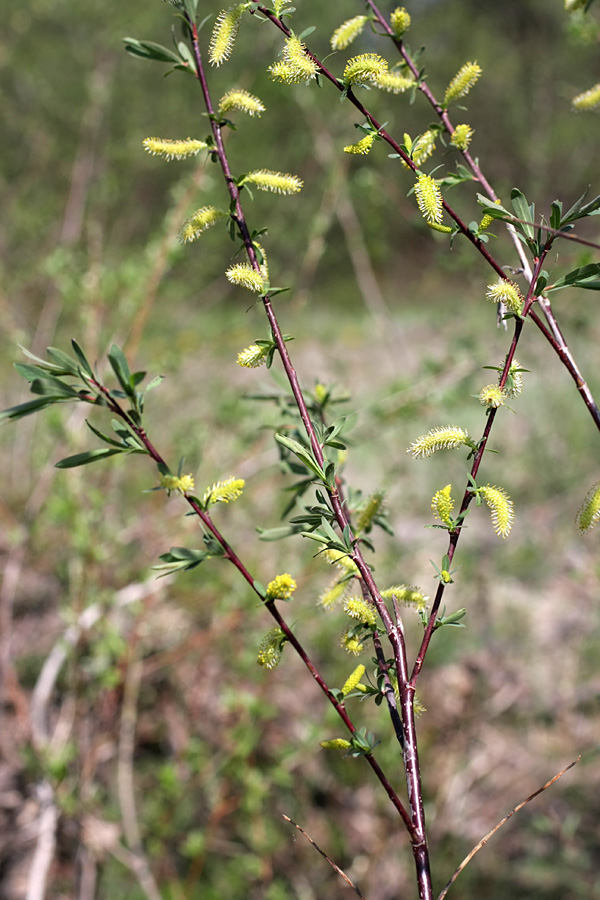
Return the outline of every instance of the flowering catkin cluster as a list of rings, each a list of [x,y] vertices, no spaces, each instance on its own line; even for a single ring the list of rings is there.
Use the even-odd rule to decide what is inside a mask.
[[[374,132],[364,136],[364,137],[354,144],[348,145],[343,148],[343,151],[350,154],[358,154],[367,155],[369,152],[376,138],[376,134]]]
[[[281,659],[283,646],[286,640],[286,636],[279,627],[275,627],[267,632],[262,639],[257,656],[257,663],[264,668],[269,669],[273,669],[277,667]]]
[[[344,49],[348,46],[359,36],[368,20],[367,15],[359,15],[347,20],[335,30],[330,40],[331,46],[333,50],[339,50]]]
[[[459,150],[467,150],[472,138],[474,131],[468,124],[459,124],[455,129],[451,136],[450,143]]]
[[[180,140],[174,140],[149,137],[143,140],[143,145],[147,152],[152,155],[159,156],[167,160],[179,160],[193,156],[202,150],[208,148],[208,144],[204,141],[189,138]]]
[[[282,599],[286,600],[290,598],[292,594],[296,589],[297,585],[294,579],[287,573],[279,575],[268,584],[266,592],[266,598],[268,601],[276,599]]]
[[[291,35],[286,39],[282,53],[283,59],[271,65],[268,70],[273,80],[288,84],[307,83],[318,74],[319,68],[312,58],[307,55],[305,46],[297,36]]]
[[[222,481],[216,482],[211,487],[206,489],[202,501],[205,508],[219,502],[228,503],[237,499],[242,493],[245,486],[245,479],[237,479],[230,477]]]
[[[437,491],[432,498],[431,506],[435,517],[449,527],[453,525],[451,515],[454,506],[454,502],[451,496],[451,484],[447,484],[444,488]]]
[[[576,517],[576,525],[582,534],[588,533],[600,520],[600,481],[597,481],[590,489]]]
[[[245,178],[245,181],[254,185],[260,190],[283,194],[291,194],[298,193],[303,188],[303,181],[297,176],[265,169],[261,169],[250,172]]]
[[[382,73],[373,84],[377,88],[392,94],[404,93],[408,89],[414,86],[416,83],[414,79],[403,74],[399,69]]]
[[[193,242],[199,238],[204,232],[213,226],[220,220],[227,217],[228,213],[213,206],[206,206],[195,211],[183,224],[179,232],[179,241],[184,244]]]
[[[349,616],[367,626],[375,626],[376,622],[376,615],[374,607],[368,603],[361,597],[351,597],[346,600],[344,604],[344,610]]]
[[[418,587],[403,584],[393,586],[381,591],[381,598],[389,600],[395,597],[398,603],[407,607],[411,606],[420,611],[425,609],[430,598]]]
[[[518,316],[521,314],[524,304],[524,299],[517,285],[513,282],[509,280],[500,278],[496,283],[487,286],[486,298],[493,302],[504,304],[511,313]]]
[[[576,96],[572,101],[572,106],[578,111],[592,110],[600,106],[600,82],[586,91]]]
[[[441,223],[443,215],[442,196],[436,181],[428,175],[422,173],[418,177],[414,190],[419,208],[425,219],[429,223],[433,223],[437,224]]]
[[[160,486],[169,492],[177,490],[184,494],[191,492],[194,488],[194,479],[192,475],[175,476],[170,474],[164,474],[160,476]]]
[[[266,357],[269,351],[268,346],[260,346],[256,344],[253,344],[238,353],[237,358],[237,364],[242,367],[251,368],[257,368],[266,363]]]
[[[388,64],[386,60],[377,54],[373,53],[366,53],[351,58],[346,64],[343,75],[345,81],[350,85],[357,84],[362,84],[366,82],[375,82],[388,71]]]
[[[242,89],[232,89],[225,94],[220,100],[218,106],[219,116],[232,110],[237,110],[245,113],[252,117],[256,116],[260,117],[261,113],[265,111],[265,106],[259,98]]]
[[[467,62],[461,68],[451,81],[446,90],[444,97],[444,103],[446,106],[451,102],[465,96],[470,90],[482,74],[482,70],[476,62]]]
[[[213,30],[209,47],[209,60],[212,65],[219,66],[228,59],[232,51],[238,31],[241,17],[246,7],[246,3],[240,3],[223,10],[219,13]]]
[[[409,29],[411,22],[411,17],[404,7],[396,7],[392,13],[390,19],[392,27],[396,36],[399,37],[405,33]]]
[[[500,388],[498,384],[489,384],[482,388],[479,394],[480,403],[490,409],[495,409],[503,405],[506,398],[506,392]]]
[[[514,518],[514,507],[512,502],[504,489],[489,485],[478,488],[477,492],[483,498],[490,509],[492,524],[496,533],[503,538],[507,537],[511,530]]]
[[[419,437],[407,449],[407,453],[409,453],[416,459],[429,457],[439,450],[446,449],[453,449],[467,443],[469,439],[468,433],[462,428],[455,426],[448,426],[433,428],[426,434]]]
[[[418,137],[414,142],[408,133],[404,133],[404,144],[406,149],[415,165],[419,168],[424,161],[431,156],[435,149],[436,145],[435,141],[436,133],[433,129],[429,129]],[[412,168],[401,158],[402,165],[407,169]]]
[[[346,696],[358,688],[364,688],[364,686],[360,685],[361,680],[366,670],[365,666],[363,664],[359,664],[347,679],[342,688],[342,693],[344,697]]]

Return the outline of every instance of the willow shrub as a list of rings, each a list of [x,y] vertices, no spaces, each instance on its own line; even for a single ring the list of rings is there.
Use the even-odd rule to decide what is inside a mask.
[[[477,139],[464,107],[471,91],[483,89],[485,74],[476,59],[465,61],[441,93],[433,93],[435,62],[426,73],[423,55],[410,52],[411,15],[400,6],[385,14],[370,0],[336,28],[330,39],[332,53],[323,60],[310,49],[313,30],[286,0],[275,0],[272,6],[246,1],[201,18],[198,0],[172,0],[175,38],[171,47],[127,37],[125,48],[135,58],[159,63],[198,82],[198,107],[206,118],[205,132],[194,137],[147,137],[143,147],[161,164],[200,156],[214,163],[222,174],[221,203],[202,205],[181,223],[180,240],[192,254],[208,229],[223,228],[224,277],[263,308],[268,332],[240,349],[237,360],[252,386],[255,369],[276,367],[284,374],[288,388],[283,425],[274,436],[284,467],[294,478],[286,525],[274,531],[259,528],[260,538],[312,542],[316,553],[336,574],[319,601],[321,608],[343,607],[348,623],[334,652],[364,659],[349,665],[347,681],[339,688],[331,687],[292,621],[294,604],[300,603],[295,574],[252,572],[219,525],[220,505],[244,501],[245,480],[233,477],[197,489],[198,476],[163,456],[160,429],[145,423],[145,395],[162,381],[132,369],[122,350],[114,345],[108,355],[109,368],[93,366],[75,339],[70,353],[49,347],[47,361],[30,355],[15,367],[30,384],[33,400],[3,412],[3,419],[16,419],[62,403],[89,405],[88,426],[98,446],[57,462],[62,469],[99,463],[113,456],[149,457],[156,469],[155,490],[177,495],[203,528],[200,547],[171,547],[154,567],[163,575],[183,573],[220,562],[234,566],[273,622],[258,650],[258,664],[274,670],[285,654],[297,653],[339,718],[340,736],[323,738],[321,747],[363,759],[393,805],[414,857],[417,891],[423,900],[434,896],[422,787],[428,769],[419,758],[416,719],[423,709],[415,691],[439,629],[463,626],[466,610],[453,601],[460,589],[457,555],[467,520],[472,531],[486,527],[485,510],[500,541],[509,540],[516,512],[509,485],[494,484],[494,457],[487,453],[492,432],[509,426],[510,404],[517,404],[528,373],[517,360],[522,348],[538,331],[570,375],[590,417],[591,435],[600,427],[600,409],[564,337],[552,302],[557,293],[600,290],[600,263],[589,262],[570,271],[561,270],[559,248],[565,241],[587,243],[573,232],[577,223],[600,213],[600,197],[586,192],[572,204],[558,199],[540,213],[520,187],[501,200],[474,154]],[[284,93],[293,86],[322,91],[355,109],[358,135],[339,150],[349,155],[388,154],[388,179],[405,188],[428,227],[449,245],[462,242],[487,265],[488,279],[481,283],[481,299],[496,306],[498,323],[506,332],[506,355],[488,366],[492,373],[473,402],[480,404],[480,426],[475,434],[440,414],[438,424],[423,430],[406,449],[418,467],[434,454],[452,451],[464,460],[463,479],[441,484],[431,500],[432,527],[446,533],[446,547],[433,564],[437,587],[431,599],[405,569],[388,582],[373,572],[378,528],[391,532],[382,489],[366,496],[346,482],[348,416],[336,416],[336,392],[322,382],[307,390],[305,373],[297,374],[286,328],[294,327],[284,301],[287,287],[271,283],[268,228],[251,221],[251,204],[255,190],[281,195],[272,202],[288,203],[290,218],[302,199],[303,178],[279,169],[285,146],[274,148],[264,167],[242,173],[231,168],[227,144],[244,141],[244,117],[269,115],[261,98],[234,84],[220,98],[213,93],[211,68],[228,64],[240,29],[250,33],[258,27],[272,29],[272,59],[256,61]],[[405,775],[405,790],[383,771],[377,756],[377,737],[360,724],[360,700],[386,706]],[[412,102],[427,104],[434,122],[422,134],[392,133],[373,114],[368,103],[374,92],[384,92],[395,109]],[[600,520],[600,481],[591,484],[575,520],[580,533],[588,533]],[[575,111],[590,111],[600,105],[600,84],[572,98]],[[513,245],[510,265],[496,255],[493,240],[505,229]],[[403,622],[407,616],[418,617],[422,632],[416,648],[408,645]],[[449,201],[453,189],[475,217],[467,222]],[[592,3],[565,1],[566,14],[582,16]],[[152,897],[152,878],[142,865],[141,886]],[[378,52],[360,49],[365,37],[377,41]],[[165,83],[164,91],[177,91],[177,76]],[[438,896],[445,896],[460,868]],[[237,249],[229,253],[227,235]]]

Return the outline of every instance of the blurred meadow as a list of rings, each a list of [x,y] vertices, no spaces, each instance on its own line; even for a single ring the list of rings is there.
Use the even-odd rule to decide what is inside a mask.
[[[50,782],[60,811],[47,899],[337,900],[352,892],[281,814],[299,823],[371,900],[413,897],[413,862],[404,831],[365,763],[321,750],[318,741],[340,734],[340,726],[291,649],[273,673],[255,665],[261,637],[272,625],[234,569],[214,560],[190,573],[158,580],[151,568],[171,546],[199,546],[202,537],[181,500],[157,491],[155,467],[134,457],[61,472],[55,461],[96,445],[81,408],[65,405],[1,428],[1,557],[0,898],[25,898],[46,801],[39,784]],[[38,356],[75,338],[108,377],[106,352],[113,341],[123,346],[134,368],[167,377],[147,401],[147,429],[173,469],[182,455],[200,489],[230,475],[247,480],[243,499],[218,511],[218,524],[246,564],[265,584],[279,572],[292,572],[299,585],[288,616],[330,684],[341,686],[355,663],[338,646],[346,616],[315,607],[332,575],[308,541],[259,542],[256,527],[277,528],[288,495],[272,433],[281,416],[278,404],[248,396],[284,391],[280,371],[236,367],[237,352],[268,333],[262,309],[223,277],[235,249],[219,227],[188,248],[176,241],[183,219],[202,204],[226,204],[219,168],[201,159],[167,163],[143,152],[144,137],[204,137],[208,128],[195,80],[128,57],[121,41],[126,36],[168,44],[173,9],[157,0],[120,3],[33,0],[4,5],[0,57],[5,136],[1,156],[1,408],[28,400],[27,387],[12,368],[21,344]],[[484,482],[502,485],[516,502],[516,523],[506,542],[496,538],[485,509],[471,511],[458,553],[451,609],[467,607],[466,629],[445,628],[436,636],[420,684],[419,735],[435,883],[439,890],[471,847],[506,813],[581,753],[581,763],[511,820],[464,871],[454,895],[502,900],[600,898],[599,630],[600,611],[598,531],[581,538],[573,518],[599,471],[598,433],[568,374],[530,322],[517,357],[526,370],[524,394],[503,412],[483,467]],[[483,294],[490,274],[467,242],[434,234],[425,226],[409,191],[413,181],[379,142],[366,158],[341,153],[357,136],[358,117],[330,88],[274,86],[265,71],[282,46],[274,28],[248,20],[228,64],[208,74],[215,98],[234,85],[256,93],[268,108],[260,119],[240,119],[226,141],[234,172],[264,167],[297,173],[306,182],[300,197],[257,196],[245,208],[253,227],[265,226],[272,283],[293,287],[274,301],[302,385],[331,384],[356,416],[345,472],[348,485],[367,492],[383,487],[394,536],[377,534],[376,575],[386,584],[411,582],[434,594],[433,567],[446,550],[447,535],[429,528],[431,494],[449,481],[462,493],[466,468],[461,454],[414,462],[404,450],[434,425],[455,423],[479,436],[485,419],[476,394],[494,376],[481,367],[502,364],[510,340]],[[517,185],[545,214],[556,196],[570,206],[589,185],[599,193],[598,116],[572,113],[569,100],[598,80],[599,18],[566,17],[561,0],[414,0],[409,45],[424,54],[429,86],[439,95],[464,61],[477,59],[484,73],[463,114],[476,131],[471,150],[502,199]],[[600,396],[600,323],[595,292],[563,291],[553,303],[566,338],[596,397]],[[371,91],[364,101],[394,136],[421,134],[433,118],[424,102]],[[363,11],[360,4],[299,0],[293,27],[317,26],[309,44],[322,59],[340,22]],[[402,765],[385,710],[364,702],[351,713],[376,733],[383,767],[402,790]],[[467,221],[481,217],[469,182],[447,197]],[[561,243],[560,272],[597,259],[587,247]],[[517,266],[514,248],[497,223],[492,251],[508,266]],[[416,652],[421,623],[407,610],[408,645]],[[357,52],[386,50],[368,33]],[[434,162],[454,167],[454,155],[440,146]],[[598,242],[599,228],[584,222],[578,232]],[[338,71],[349,54],[336,54],[326,63]],[[219,4],[202,4],[202,16],[217,14]],[[213,20],[200,32],[205,48]],[[143,857],[152,875],[135,867]]]

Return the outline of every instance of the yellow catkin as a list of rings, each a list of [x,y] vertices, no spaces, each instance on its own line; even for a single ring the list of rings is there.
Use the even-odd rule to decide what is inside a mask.
[[[482,74],[482,70],[476,62],[467,62],[461,68],[451,81],[446,90],[444,98],[444,104],[447,105],[451,102],[465,96],[477,81]]]
[[[441,193],[435,179],[425,174],[419,174],[414,190],[418,205],[421,212],[427,222],[441,224],[443,213],[442,198]]]
[[[420,458],[426,458],[432,455],[439,450],[457,448],[464,444],[468,441],[468,433],[464,430],[456,426],[449,426],[445,427],[438,427],[431,430],[426,434],[421,436],[414,441],[407,450],[415,459]]]
[[[160,138],[151,137],[144,139],[143,144],[146,151],[152,155],[160,156],[167,160],[179,160],[194,156],[203,149],[207,149],[208,145],[205,141],[188,138],[180,140],[162,139]]]
[[[262,169],[251,172],[247,175],[245,180],[250,183],[255,185],[258,189],[283,194],[292,194],[301,191],[304,182],[297,176],[265,169]]]
[[[576,525],[582,534],[588,533],[600,520],[600,481],[597,481],[590,489],[576,517]]]
[[[232,110],[238,110],[243,112],[252,117],[255,116],[260,117],[261,113],[265,111],[265,106],[259,98],[242,89],[232,89],[225,94],[220,100],[218,106],[219,115],[221,115]]]
[[[330,41],[333,50],[339,50],[344,49],[350,45],[361,33],[368,18],[366,15],[358,15],[346,21],[334,31]]]
[[[478,488],[478,492],[483,498],[490,509],[492,524],[496,533],[502,538],[506,538],[509,534],[511,530],[514,518],[514,506],[504,489],[489,485]]]
[[[575,97],[572,101],[573,108],[578,111],[592,110],[600,106],[600,82],[591,88]]]

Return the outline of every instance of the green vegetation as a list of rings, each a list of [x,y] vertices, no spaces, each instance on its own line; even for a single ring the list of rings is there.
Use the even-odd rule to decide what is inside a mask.
[[[56,843],[46,889],[47,900],[161,897],[173,899],[347,897],[349,889],[281,815],[297,821],[371,899],[414,896],[413,856],[396,814],[364,762],[319,749],[319,741],[341,735],[340,722],[289,646],[276,674],[255,665],[261,640],[272,623],[235,568],[218,559],[173,579],[152,571],[170,547],[201,548],[202,535],[177,492],[160,491],[156,465],[135,456],[61,472],[54,463],[103,445],[83,423],[110,432],[110,418],[83,404],[60,404],[2,429],[4,582],[0,594],[4,720],[0,749],[4,761],[0,893],[12,900],[31,871],[35,845],[26,829],[45,809],[40,785],[50,784],[57,810]],[[241,260],[219,226],[189,248],[176,241],[181,224],[201,205],[224,206],[221,175],[204,154],[170,165],[143,152],[147,136],[202,137],[209,131],[195,79],[126,56],[123,36],[167,43],[171,8],[159,2],[32,2],[7,12],[0,78],[7,107],[1,170],[3,184],[2,409],[32,400],[10,367],[19,343],[39,357],[76,339],[108,385],[129,377],[111,346],[123,346],[131,368],[166,378],[145,400],[145,428],[178,474],[193,473],[199,491],[232,475],[247,482],[242,501],[218,509],[218,525],[248,569],[267,585],[277,572],[292,572],[299,588],[285,615],[331,686],[340,690],[357,662],[338,649],[348,619],[341,608],[325,613],[314,606],[332,580],[312,541],[258,542],[256,529],[281,527],[293,461],[271,434],[289,423],[280,365],[252,374],[234,365],[240,349],[270,336],[260,302],[226,280],[223,271]],[[486,830],[580,753],[583,762],[510,822],[462,873],[456,896],[545,900],[599,897],[596,803],[599,591],[597,531],[582,539],[573,519],[597,472],[597,437],[589,413],[551,349],[529,321],[519,363],[531,373],[491,441],[483,482],[505,486],[516,505],[515,525],[507,541],[497,540],[486,507],[470,511],[445,604],[447,617],[466,606],[467,617],[436,632],[418,688],[425,711],[418,725],[430,843],[439,887]],[[306,394],[334,383],[334,415],[349,414],[346,481],[368,495],[383,486],[392,536],[378,530],[375,574],[383,586],[408,578],[433,596],[448,535],[431,529],[430,497],[451,480],[460,492],[467,453],[415,463],[404,450],[436,423],[456,423],[479,436],[484,414],[476,397],[505,357],[509,340],[484,295],[490,272],[465,239],[431,233],[409,191],[414,180],[377,140],[369,156],[343,154],[342,147],[361,139],[356,112],[338,101],[330,85],[292,88],[274,84],[265,70],[282,45],[269,24],[243,28],[229,63],[208,73],[215,98],[235,84],[261,97],[269,114],[244,120],[226,142],[235,173],[271,167],[298,173],[305,183],[299,202],[255,191],[246,211],[257,227],[267,222],[271,282],[293,287],[274,302]],[[439,97],[465,60],[476,57],[485,74],[468,101],[472,147],[507,209],[516,184],[547,214],[558,193],[568,208],[590,183],[597,189],[597,117],[572,112],[571,98],[590,87],[600,29],[596,8],[567,16],[558,0],[495,3],[412,3],[411,48],[426,44],[428,83]],[[599,397],[597,293],[570,289],[551,297],[567,341],[594,395]],[[430,127],[433,114],[425,103],[372,90],[359,96],[392,134],[417,136]],[[400,793],[403,768],[386,707],[350,698],[348,710],[379,742],[375,756]],[[330,34],[361,5],[299,1],[296,27],[319,26],[307,39],[319,59],[328,56]],[[598,260],[597,249],[564,241],[546,262],[552,280]],[[481,215],[472,188],[442,190],[466,222]],[[488,247],[501,264],[515,265],[515,249],[498,221]],[[417,649],[424,629],[414,613],[406,621],[407,644]],[[593,243],[599,240],[597,218],[577,223],[577,233]],[[380,52],[381,40],[366,32],[361,51]],[[437,161],[452,170],[451,151],[440,145]],[[211,20],[200,34],[207,46]]]

